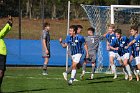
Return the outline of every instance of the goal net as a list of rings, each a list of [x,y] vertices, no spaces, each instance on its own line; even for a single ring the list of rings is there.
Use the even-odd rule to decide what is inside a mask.
[[[130,26],[135,25],[140,26],[140,6],[132,5],[111,5],[111,23],[116,25],[118,27],[116,28],[121,28],[123,32],[124,35],[125,33],[125,35],[129,36],[129,30]]]
[[[108,24],[110,23],[110,6],[103,6],[87,5],[83,5],[82,3],[81,7],[82,6],[86,13],[90,22],[91,26],[95,28],[96,32],[95,34],[101,35],[102,34],[106,32]],[[105,42],[100,42],[98,50],[98,52],[97,56],[98,56],[96,64],[96,72],[98,72],[98,73],[106,71],[109,65],[109,61],[108,60],[107,62],[108,58],[104,58],[105,55],[103,54],[106,53],[108,56],[107,52],[103,52],[105,49],[106,51],[105,46],[106,48]]]
[[[96,29],[96,34],[102,34],[106,32],[108,24],[115,24],[117,28],[121,28],[123,32],[123,34],[129,36],[129,29],[131,25],[135,25],[140,26],[140,6],[124,5],[119,5],[103,6],[87,5],[81,5],[85,11],[87,15],[91,25],[93,27]],[[98,51],[97,69],[95,70],[98,72],[108,72],[109,62],[108,54],[107,53],[106,49],[106,45],[105,41],[101,41],[100,44]],[[115,62],[118,67],[120,65],[116,62]]]

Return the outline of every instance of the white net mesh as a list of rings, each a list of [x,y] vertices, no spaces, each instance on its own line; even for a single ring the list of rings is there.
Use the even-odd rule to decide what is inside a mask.
[[[102,34],[106,32],[107,28],[107,26],[110,22],[110,7],[108,6],[103,6],[87,5],[81,5],[84,9],[87,14],[89,20],[92,27],[94,27],[96,30],[96,34]],[[103,46],[103,42],[100,42],[100,44],[98,50],[98,55],[97,53],[98,58],[97,65],[96,63],[97,67],[96,72],[99,72],[97,73],[105,71],[103,68],[104,64],[103,63],[103,49],[104,51]]]
[[[114,22],[116,26],[117,24],[117,27],[122,29],[124,34],[128,36],[129,36],[128,32],[129,34],[129,30],[130,26],[135,25],[140,26],[140,7],[138,8],[132,8],[131,5],[129,9],[128,7],[126,8],[116,7],[112,8],[114,9]]]

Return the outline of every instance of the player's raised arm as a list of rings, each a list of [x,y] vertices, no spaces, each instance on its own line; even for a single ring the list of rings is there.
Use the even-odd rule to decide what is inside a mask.
[[[61,38],[59,38],[59,41],[63,48],[66,48],[67,46],[67,44],[62,42],[64,40]]]
[[[7,23],[4,27],[0,32],[0,38],[4,38],[9,31],[10,31],[12,27],[13,21],[11,16],[8,16],[9,19],[8,19]]]

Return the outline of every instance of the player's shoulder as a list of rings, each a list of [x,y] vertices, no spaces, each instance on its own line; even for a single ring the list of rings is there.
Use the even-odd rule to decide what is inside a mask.
[[[128,39],[127,36],[122,36],[123,39]]]
[[[75,35],[80,38],[84,38],[85,37],[80,34]]]

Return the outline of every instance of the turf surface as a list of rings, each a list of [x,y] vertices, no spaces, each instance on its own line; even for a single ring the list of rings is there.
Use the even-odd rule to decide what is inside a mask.
[[[78,70],[77,77],[80,81],[76,82],[74,82],[72,86],[68,86],[67,82],[63,79],[62,72],[66,69],[63,67],[50,67],[48,68],[49,72],[49,74],[48,76],[44,76],[41,74],[42,72],[41,68],[34,67],[34,68],[13,67],[11,67],[13,68],[9,67],[11,68],[7,68],[3,82],[2,89],[4,93],[140,93],[140,80],[138,83],[133,75],[133,80],[131,81],[124,80],[124,76],[123,75],[119,75],[119,76],[117,79],[113,80],[113,75],[109,74],[110,75],[104,74],[95,74],[95,76],[93,80],[86,79],[90,76],[90,74],[86,74],[84,78],[85,79],[81,81],[79,78],[81,71],[82,70]],[[90,68],[87,68],[88,71],[90,71]],[[70,75],[69,76],[70,78]]]

